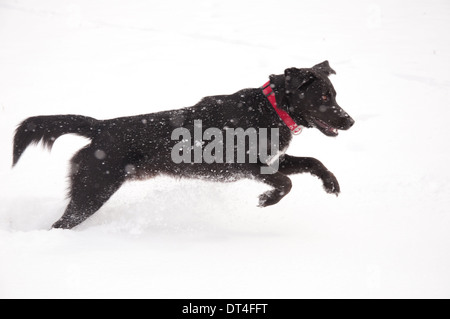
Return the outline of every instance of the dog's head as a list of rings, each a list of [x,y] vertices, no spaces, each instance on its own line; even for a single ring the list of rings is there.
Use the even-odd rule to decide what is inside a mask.
[[[328,136],[338,136],[338,130],[347,130],[356,122],[336,103],[336,92],[328,77],[332,74],[337,74],[330,66],[327,60],[310,68],[301,68],[303,69],[292,68],[286,69],[284,75],[277,75],[271,76],[271,81],[275,86],[274,90],[277,97],[277,103],[282,108],[299,124],[309,127],[314,127],[320,130],[324,134]]]

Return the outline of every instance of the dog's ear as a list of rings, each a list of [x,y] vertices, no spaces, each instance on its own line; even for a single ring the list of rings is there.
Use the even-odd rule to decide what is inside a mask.
[[[312,69],[320,72],[328,76],[332,74],[336,74],[336,73],[330,66],[328,61],[327,60],[323,62],[316,65],[312,67]]]
[[[314,72],[309,69],[304,69],[290,68],[285,70],[285,81],[286,93],[288,94],[295,91],[304,89],[312,83],[318,78],[314,73]]]

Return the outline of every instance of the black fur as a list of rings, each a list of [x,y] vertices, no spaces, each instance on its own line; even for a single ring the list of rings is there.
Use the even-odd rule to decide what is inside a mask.
[[[51,149],[56,139],[64,134],[73,133],[89,138],[93,138],[95,132],[93,132],[97,120],[88,117],[77,115],[59,115],[55,116],[44,116],[30,117],[22,122],[17,129],[14,138],[13,165],[16,164],[27,147],[31,144],[37,144],[42,140],[44,147]]]
[[[223,129],[230,128],[279,128],[280,150],[285,151],[292,138],[291,132],[277,115],[260,88],[242,90],[230,95],[206,97],[194,106],[177,110],[100,121],[89,117],[73,115],[38,116],[27,119],[18,126],[14,139],[13,165],[16,164],[28,145],[42,141],[49,149],[59,136],[70,133],[81,135],[91,139],[91,143],[76,153],[71,161],[69,203],[64,215],[52,226],[56,228],[73,228],[95,213],[126,180],[150,178],[161,174],[192,178],[201,178],[220,181],[232,181],[244,178],[251,178],[266,183],[273,188],[260,196],[260,206],[264,207],[278,203],[291,190],[292,184],[288,175],[308,172],[320,178],[326,191],[337,195],[340,191],[339,185],[334,175],[319,161],[313,158],[294,157],[283,153],[280,157],[279,170],[273,174],[262,174],[260,169],[267,164],[260,161],[256,163],[187,163],[175,164],[171,158],[172,147],[179,141],[171,141],[171,132],[179,126],[194,132],[194,120],[202,120],[203,130],[212,127]],[[349,129],[354,123],[353,119],[338,106],[335,99],[336,93],[327,76],[335,73],[326,61],[311,68],[300,69],[292,68],[286,70],[284,74],[271,76],[270,79],[279,107],[284,109],[298,124],[307,127],[316,127],[326,135],[331,136],[337,135],[337,129],[344,130]],[[271,144],[270,135],[266,143]]]

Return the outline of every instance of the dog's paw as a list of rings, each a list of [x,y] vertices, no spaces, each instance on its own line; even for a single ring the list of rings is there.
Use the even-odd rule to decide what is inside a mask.
[[[326,192],[330,194],[334,194],[337,196],[339,195],[340,191],[340,187],[338,182],[336,178],[333,173],[329,172],[323,179],[322,177],[323,185],[323,186]]]
[[[277,203],[282,199],[285,194],[284,193],[277,190],[271,190],[264,193],[259,196],[259,203],[258,207],[265,207],[273,205]]]

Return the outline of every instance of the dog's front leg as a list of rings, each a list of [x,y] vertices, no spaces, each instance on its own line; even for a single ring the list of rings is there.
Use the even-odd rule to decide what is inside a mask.
[[[259,196],[259,207],[265,207],[273,205],[279,202],[283,197],[289,193],[292,187],[292,183],[289,177],[279,172],[272,174],[266,174],[254,173],[254,178],[274,188],[264,193]]]
[[[286,175],[296,174],[303,173],[309,173],[320,178],[322,180],[324,188],[327,193],[338,195],[340,191],[340,187],[338,182],[334,174],[329,171],[320,161],[314,158],[308,157],[298,157],[292,156],[285,154],[280,160],[279,172]]]

